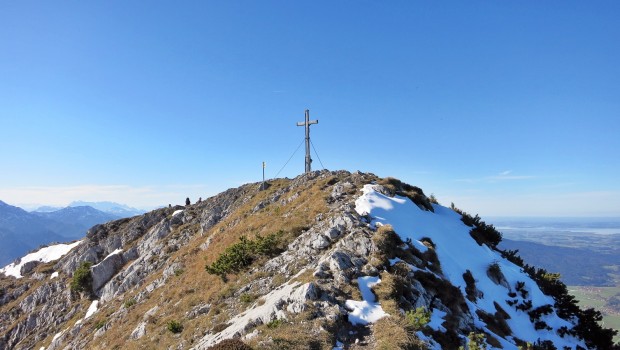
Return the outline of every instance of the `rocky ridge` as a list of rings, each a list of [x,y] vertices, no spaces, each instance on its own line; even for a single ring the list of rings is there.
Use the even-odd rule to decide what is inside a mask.
[[[319,171],[293,178],[272,180],[265,190],[257,184],[247,184],[186,207],[163,208],[132,218],[118,220],[91,228],[82,242],[58,261],[30,266],[23,279],[0,277],[0,349],[131,349],[154,348],[181,349],[208,349],[229,338],[236,338],[255,348],[294,349],[451,348],[465,345],[473,334],[483,335],[485,344],[497,348],[511,348],[541,341],[536,334],[527,339],[518,339],[512,332],[499,306],[495,314],[473,312],[476,298],[482,298],[480,290],[455,287],[445,276],[430,238],[413,241],[402,239],[389,226],[379,227],[369,213],[358,213],[355,202],[365,185],[375,183],[376,190],[388,196],[399,195],[412,200],[420,211],[431,212],[434,207],[420,189],[392,180],[380,179],[373,174]],[[378,302],[389,315],[374,323],[353,325],[349,320],[348,300],[361,300],[359,277],[378,276],[382,282],[372,287]],[[238,242],[256,242],[271,235],[274,240],[269,253],[249,254],[242,267],[218,274],[206,273],[205,265],[212,266]],[[90,282],[83,292],[72,291],[70,287],[74,274],[84,262],[90,263]],[[411,324],[408,317],[415,310],[430,312],[431,318],[441,316],[441,320],[432,319],[424,324]],[[511,293],[516,291],[500,273],[487,277]],[[587,346],[583,341],[574,337],[574,348]]]

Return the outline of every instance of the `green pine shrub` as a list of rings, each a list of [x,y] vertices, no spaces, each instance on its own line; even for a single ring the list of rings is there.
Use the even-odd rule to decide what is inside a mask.
[[[90,268],[93,264],[90,262],[82,262],[80,266],[76,270],[73,275],[72,280],[70,284],[70,289],[75,292],[81,293],[82,292],[91,292],[92,286],[92,278]]]
[[[242,303],[246,304],[251,303],[256,300],[256,296],[252,294],[248,293],[244,293],[240,295],[239,299]]]
[[[467,349],[470,350],[486,350],[487,346],[485,340],[485,335],[483,334],[477,334],[473,332],[471,332],[468,336]],[[459,349],[463,349],[464,350],[464,347],[460,347]]]
[[[183,327],[181,323],[175,320],[171,320],[166,323],[166,328],[171,332],[177,334],[175,333],[180,333],[183,331]]]
[[[240,237],[240,242],[234,244],[226,248],[224,252],[212,264],[204,266],[207,272],[225,278],[226,274],[240,272],[249,266],[257,259],[262,256],[271,257],[279,254],[282,250],[278,245],[279,237],[283,235],[283,231],[263,237],[258,234],[254,240],[249,239],[244,236]]]
[[[266,326],[267,328],[272,329],[280,327],[284,322],[282,319],[274,319],[267,323]]]
[[[430,321],[431,313],[424,307],[419,307],[414,310],[409,310],[405,312],[405,319],[408,325],[413,328],[414,331],[419,331],[423,329]]]

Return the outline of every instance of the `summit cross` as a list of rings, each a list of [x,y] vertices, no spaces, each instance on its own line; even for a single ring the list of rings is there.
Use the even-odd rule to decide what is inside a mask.
[[[305,126],[305,144],[306,148],[305,163],[305,173],[311,172],[311,163],[312,161],[310,151],[310,125],[314,124],[318,124],[318,120],[309,120],[309,110],[305,109],[305,122],[297,122],[297,126]]]

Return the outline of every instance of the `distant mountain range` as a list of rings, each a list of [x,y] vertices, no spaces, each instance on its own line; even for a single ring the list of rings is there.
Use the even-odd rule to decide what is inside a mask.
[[[0,267],[5,265],[28,252],[40,246],[54,242],[63,242],[82,238],[90,227],[95,225],[125,217],[132,217],[143,212],[121,204],[109,202],[74,202],[65,208],[41,207],[32,213],[0,201],[0,252]]]
[[[49,228],[66,238],[75,239],[83,237],[88,229],[94,225],[121,218],[121,216],[101,211],[89,206],[81,206],[71,207],[71,206],[56,211],[48,212],[32,212],[30,213],[42,218],[46,218],[53,222]]]
[[[143,214],[145,213],[145,211],[130,207],[129,206],[113,202],[95,202],[75,201],[71,203],[70,202],[69,207],[73,207],[88,206],[103,212],[121,217],[130,217]]]

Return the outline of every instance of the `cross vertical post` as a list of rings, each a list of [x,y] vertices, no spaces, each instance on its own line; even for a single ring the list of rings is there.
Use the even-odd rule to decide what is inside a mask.
[[[263,177],[262,179],[261,190],[264,190],[265,188],[265,170],[266,164],[263,160],[262,165],[262,173]]]
[[[305,144],[306,148],[305,163],[305,173],[311,172],[311,161],[312,163],[310,148],[310,125],[314,124],[318,124],[318,120],[309,120],[309,111],[307,108],[305,111],[305,122],[297,122],[297,126],[305,126]]]

